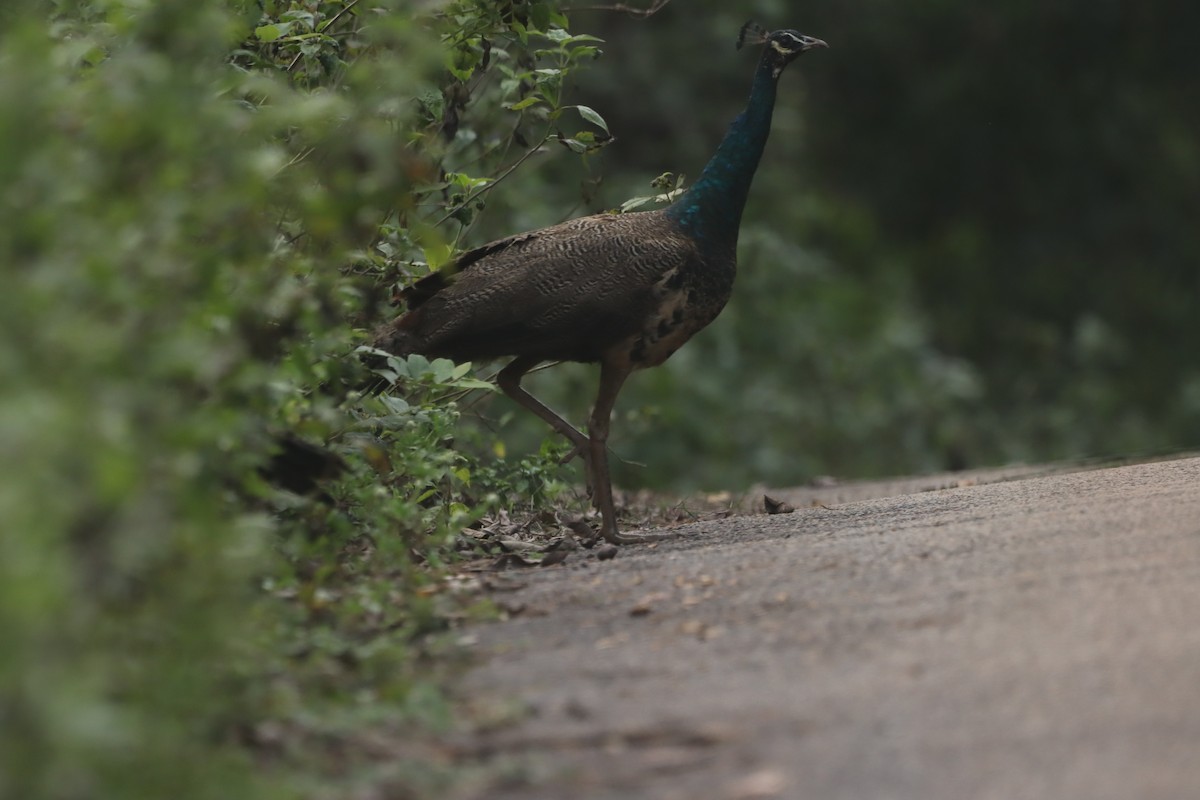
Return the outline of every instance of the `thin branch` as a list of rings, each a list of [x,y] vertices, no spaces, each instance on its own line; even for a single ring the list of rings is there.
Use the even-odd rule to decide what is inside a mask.
[[[562,8],[563,12],[567,13],[586,10],[593,11],[612,11],[643,18],[647,18],[655,14],[667,5],[671,0],[655,0],[647,9],[637,8],[620,2],[610,5],[571,6]]]
[[[294,155],[290,161],[276,171],[276,175],[282,172],[286,169],[295,165],[306,159],[316,151],[316,147],[310,147]]]
[[[334,24],[341,16],[355,7],[361,0],[352,0],[334,15],[334,16],[323,22],[312,32],[315,34],[327,35],[323,32]],[[285,70],[290,73],[297,65],[303,56],[303,52],[298,52]]]
[[[344,14],[351,10],[358,4],[360,0],[353,0],[347,4],[333,16],[319,26],[319,32],[323,32],[335,23]]]
[[[526,161],[541,149],[553,137],[547,134],[540,142],[525,153],[513,164],[487,185],[470,194],[460,203],[451,209],[440,219],[434,225],[439,226],[443,224],[459,211],[486,193],[490,191],[502,181],[510,175]]]

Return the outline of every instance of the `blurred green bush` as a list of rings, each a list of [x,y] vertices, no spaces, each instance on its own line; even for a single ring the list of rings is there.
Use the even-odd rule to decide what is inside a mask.
[[[418,661],[429,634],[471,609],[443,588],[444,567],[460,530],[490,510],[543,501],[558,489],[552,454],[483,464],[455,447],[461,398],[488,386],[449,362],[413,358],[388,364],[404,393],[364,396],[356,390],[369,376],[353,352],[387,307],[388,283],[453,246],[430,221],[448,215],[469,221],[476,193],[512,162],[495,131],[527,115],[550,137],[563,80],[586,55],[587,41],[562,34],[563,18],[546,2],[516,14],[473,3],[429,4],[415,16],[407,3],[307,2],[112,2],[9,3],[0,14],[0,382],[0,526],[0,797],[240,797],[313,792],[316,779],[347,773],[337,745],[373,726],[399,738],[408,724],[444,722],[445,711]],[[474,86],[488,115],[470,115],[467,83],[489,57],[510,75],[504,84]],[[291,458],[315,459],[316,470],[296,470]],[[529,112],[499,108],[530,96]]]

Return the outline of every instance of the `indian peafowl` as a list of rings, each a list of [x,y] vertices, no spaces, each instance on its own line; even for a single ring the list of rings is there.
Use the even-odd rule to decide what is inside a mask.
[[[746,108],[735,120],[698,180],[672,204],[661,210],[622,214],[604,213],[505,238],[461,254],[448,269],[426,276],[402,292],[409,310],[377,332],[374,346],[397,355],[420,354],[463,361],[515,356],[497,376],[501,389],[568,439],[583,458],[594,505],[602,517],[601,533],[609,542],[623,543],[661,537],[624,535],[618,532],[606,448],[612,408],[626,378],[636,369],[659,365],[720,313],[731,294],[736,268],[736,244],[744,204],[769,133],[778,80],[785,67],[804,52],[827,43],[793,30],[752,33],[763,47]],[[585,435],[521,387],[522,376],[545,360],[600,363],[599,390]],[[739,48],[752,28],[748,22],[738,39]]]

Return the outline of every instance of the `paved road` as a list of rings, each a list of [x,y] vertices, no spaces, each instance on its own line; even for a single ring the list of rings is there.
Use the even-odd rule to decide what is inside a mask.
[[[689,526],[680,541],[625,549],[613,562],[598,562],[577,554],[564,565],[514,574],[522,588],[495,595],[517,613],[505,621],[470,629],[481,662],[466,678],[464,696],[477,715],[496,724],[463,744],[496,775],[477,797],[537,799],[719,798],[915,799],[1188,799],[1200,797],[1200,458],[929,491]]]

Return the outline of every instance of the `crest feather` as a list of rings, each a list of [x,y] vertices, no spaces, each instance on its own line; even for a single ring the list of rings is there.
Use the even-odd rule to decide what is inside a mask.
[[[737,39],[736,48],[741,49],[745,44],[758,45],[765,43],[769,36],[769,32],[759,24],[752,20],[748,20],[741,28]]]

